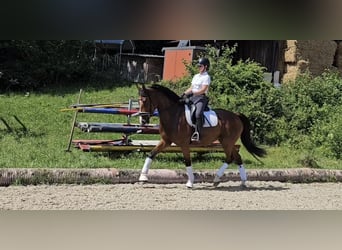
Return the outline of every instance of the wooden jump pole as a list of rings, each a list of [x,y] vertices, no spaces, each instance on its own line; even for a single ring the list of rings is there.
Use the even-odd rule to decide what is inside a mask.
[[[76,122],[78,111],[77,109],[74,113],[74,116],[72,121],[70,134],[69,139],[68,146],[66,150],[64,151],[69,152],[70,152],[71,142],[72,144],[72,139],[74,132]],[[81,96],[82,92],[82,89],[80,89],[80,90],[77,102],[79,105]]]
[[[0,117],[0,119],[4,124],[9,132],[12,132],[13,130],[9,125],[4,118]]]

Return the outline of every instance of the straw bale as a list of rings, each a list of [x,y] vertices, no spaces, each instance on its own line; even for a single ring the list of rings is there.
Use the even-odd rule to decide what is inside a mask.
[[[289,64],[287,65],[286,66],[286,73],[284,73],[283,77],[283,81],[284,83],[295,80],[298,75],[300,72],[297,64]]]
[[[330,40],[287,40],[286,43],[285,56],[284,61],[285,59],[286,68],[285,73],[283,77],[283,82],[295,79],[299,74],[309,70],[313,76],[319,75],[327,69],[336,69],[333,65],[335,60],[335,62],[342,73],[342,43],[338,44],[337,42]]]
[[[296,40],[287,40],[286,43],[286,47],[284,55],[284,58],[285,62],[291,63],[296,62]]]
[[[297,50],[296,48],[297,53],[296,53],[298,61],[303,60],[308,62],[308,67],[303,67],[304,69],[308,68],[313,75],[318,75],[322,73],[326,69],[331,69],[334,61],[335,53],[337,48],[337,44],[335,41],[323,40],[298,40],[296,44],[297,44]],[[304,65],[304,63],[301,67]]]
[[[287,83],[296,79],[297,75],[297,73],[285,73],[283,76],[283,83]]]

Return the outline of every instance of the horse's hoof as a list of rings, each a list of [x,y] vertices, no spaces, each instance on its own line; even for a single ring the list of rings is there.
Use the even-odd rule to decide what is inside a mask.
[[[190,189],[193,188],[193,183],[190,181],[189,181],[186,183],[186,187]]]
[[[240,185],[241,189],[247,189],[247,186],[245,182],[242,182]]]
[[[219,186],[218,185],[221,183],[219,182],[214,182],[213,185],[215,188]]]
[[[216,187],[220,184],[221,180],[221,178],[219,176],[215,175],[215,177],[213,181],[213,186]]]
[[[148,182],[148,179],[147,174],[140,174],[139,181],[142,182]]]

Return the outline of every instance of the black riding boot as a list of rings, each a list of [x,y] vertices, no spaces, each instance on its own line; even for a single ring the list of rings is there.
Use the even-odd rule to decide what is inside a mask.
[[[191,141],[199,141],[200,139],[200,133],[203,126],[203,120],[201,117],[200,119],[196,119],[196,124],[195,131],[192,136],[191,139]]]

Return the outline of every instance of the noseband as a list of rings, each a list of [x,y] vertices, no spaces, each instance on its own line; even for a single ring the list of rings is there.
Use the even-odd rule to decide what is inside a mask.
[[[153,114],[153,107],[152,100],[147,90],[146,92],[145,89],[141,89],[139,94],[140,96],[139,100],[143,102],[144,103],[146,102],[146,98],[148,98],[149,102],[149,105],[148,110],[149,116],[152,116]]]

